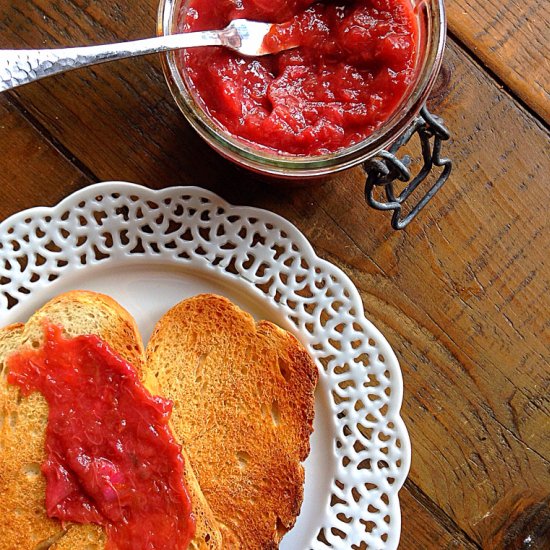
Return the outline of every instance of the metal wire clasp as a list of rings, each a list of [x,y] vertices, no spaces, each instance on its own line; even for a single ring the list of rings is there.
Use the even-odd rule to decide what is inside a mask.
[[[421,109],[420,114],[402,136],[392,145],[388,151],[384,150],[378,153],[376,157],[368,160],[363,164],[367,177],[365,187],[365,197],[368,204],[378,210],[393,210],[392,227],[397,230],[404,229],[418,214],[444,184],[447,180],[452,168],[452,160],[440,157],[442,141],[449,140],[450,134],[440,118],[432,115],[425,106]],[[415,133],[419,134],[424,165],[413,179],[409,168],[410,158],[407,154],[400,160],[396,155],[397,151],[410,140]],[[401,217],[402,206],[408,198],[430,173],[434,165],[443,168],[436,182],[411,210],[405,217]],[[378,186],[384,186],[387,202],[380,202],[374,198],[374,189]],[[396,196],[394,186],[396,180],[403,182],[409,182],[400,194]]]

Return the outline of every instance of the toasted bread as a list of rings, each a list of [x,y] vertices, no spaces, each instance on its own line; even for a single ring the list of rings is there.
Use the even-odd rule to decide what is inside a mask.
[[[185,300],[166,313],[158,323],[147,347],[146,370],[159,381],[162,394],[174,401],[172,428],[184,445],[200,486],[221,528],[224,550],[246,550],[276,549],[282,537],[294,524],[303,500],[304,471],[301,463],[308,456],[314,411],[314,391],[318,378],[317,368],[303,347],[294,336],[269,322],[255,323],[252,317],[223,297],[212,295],[203,295]]]
[[[13,325],[0,331],[0,533],[0,550],[50,548],[57,550],[104,549],[106,539],[102,528],[95,525],[69,525],[63,528],[60,522],[47,517],[45,507],[45,481],[39,468],[45,457],[44,446],[49,407],[41,394],[35,393],[23,398],[19,389],[7,383],[6,359],[9,354],[23,347],[40,347],[43,339],[43,320],[47,318],[51,322],[62,326],[66,335],[94,334],[100,337],[136,368],[146,386],[155,394],[157,389],[153,380],[146,380],[144,349],[134,320],[122,307],[109,297],[91,292],[76,291],[64,294],[49,302],[32,316],[25,325]],[[216,550],[221,548],[221,536],[212,513],[201,491],[184,451],[186,484],[189,490],[196,521],[196,534],[190,546],[192,550]]]

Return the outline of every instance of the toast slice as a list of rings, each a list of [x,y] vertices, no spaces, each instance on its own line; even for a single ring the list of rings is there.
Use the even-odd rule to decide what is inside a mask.
[[[43,322],[46,318],[52,323],[61,325],[67,335],[94,334],[100,337],[136,368],[144,383],[152,393],[158,393],[155,380],[145,380],[145,356],[142,342],[134,320],[122,307],[109,297],[96,293],[76,291],[61,295],[48,303],[34,314],[25,325],[13,325],[0,330],[0,533],[0,550],[52,548],[58,550],[103,549],[107,540],[100,526],[71,524],[63,528],[60,522],[47,516],[45,509],[45,480],[39,468],[45,457],[44,445],[48,414],[48,406],[41,394],[35,393],[23,398],[19,389],[7,383],[6,359],[9,354],[23,347],[40,347],[43,340]],[[190,466],[190,462],[183,451],[185,462],[185,481],[191,496],[196,522],[196,534],[190,546],[192,550],[216,550],[221,548],[221,536],[212,513],[202,493]]]
[[[183,301],[165,314],[157,324],[147,348],[147,372],[158,380],[163,394],[174,402],[172,421],[173,430],[184,446],[203,492],[221,529],[224,549],[233,550],[245,549],[256,550],[277,548],[282,537],[294,524],[303,500],[304,471],[301,463],[308,456],[314,411],[314,391],[318,378],[318,370],[307,352],[294,336],[266,320],[255,324],[252,317],[223,297],[212,295],[201,295]]]

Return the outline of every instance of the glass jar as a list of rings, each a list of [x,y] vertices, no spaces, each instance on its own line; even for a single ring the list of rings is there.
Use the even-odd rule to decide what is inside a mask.
[[[195,99],[185,78],[176,65],[176,52],[168,52],[162,56],[164,73],[175,101],[191,125],[208,144],[222,155],[242,167],[263,175],[288,179],[320,178],[354,166],[383,153],[398,141],[419,119],[419,113],[425,104],[440,69],[446,40],[446,20],[443,0],[412,0],[415,6],[420,34],[420,52],[415,81],[390,119],[364,140],[354,145],[330,154],[310,156],[300,156],[268,151],[253,147],[230,134],[207,115]],[[190,0],[161,0],[158,21],[158,34],[171,34],[178,31],[179,23],[178,18]]]

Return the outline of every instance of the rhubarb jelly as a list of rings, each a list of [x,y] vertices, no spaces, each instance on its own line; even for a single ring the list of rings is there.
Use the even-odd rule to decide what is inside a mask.
[[[275,55],[248,58],[222,47],[190,49],[178,55],[178,69],[184,74],[197,101],[208,115],[230,134],[253,146],[279,153],[305,156],[326,154],[352,146],[364,140],[393,115],[414,83],[418,51],[418,25],[411,0],[343,0],[316,2],[305,0],[225,0],[218,2],[207,0],[189,0],[180,16],[180,31],[191,31],[223,28],[233,19],[241,18],[280,23],[266,39],[264,45],[285,44],[297,47]]]
[[[180,447],[175,441],[168,424],[172,408],[170,401],[152,395],[143,387],[134,368],[97,336],[63,337],[61,327],[45,325],[45,344],[39,349],[24,349],[8,359],[8,382],[20,387],[25,396],[37,390],[46,398],[49,410],[46,438],[46,458],[41,468],[46,480],[46,509],[48,516],[65,522],[94,523],[104,526],[107,534],[107,548],[123,550],[185,550],[194,533],[194,520],[189,496],[183,481],[184,465]]]

